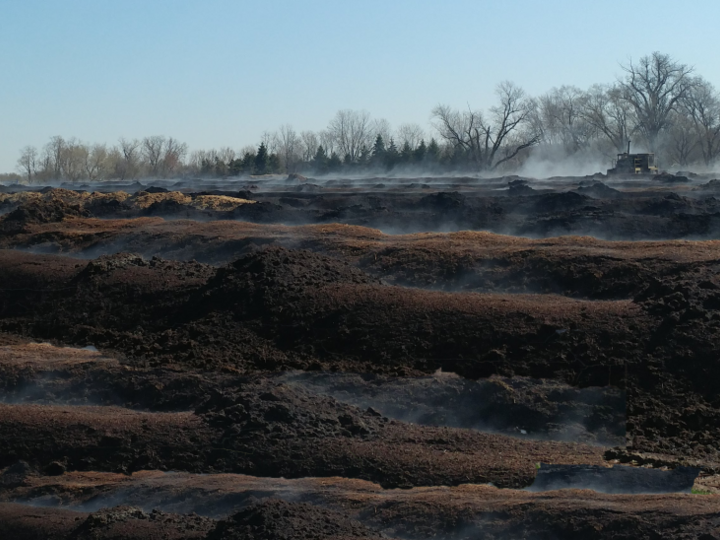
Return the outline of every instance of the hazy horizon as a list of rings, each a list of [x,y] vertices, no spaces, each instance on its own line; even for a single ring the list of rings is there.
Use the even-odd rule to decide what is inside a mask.
[[[29,0],[21,2],[4,1],[0,26],[0,65],[7,81],[0,89],[0,172],[15,172],[20,149],[28,144],[41,148],[51,136],[75,137],[82,142],[115,144],[119,137],[172,136],[197,149],[258,145],[263,133],[288,123],[298,130],[322,130],[339,109],[367,110],[374,118],[386,118],[393,126],[414,121],[430,132],[430,113],[440,102],[456,108],[487,108],[493,104],[495,85],[510,79],[533,97],[565,84],[585,89],[595,83],[611,83],[621,72],[619,64],[659,50],[690,66],[711,83],[720,87],[720,73],[710,43],[720,4],[707,1],[698,4],[683,18],[669,2],[634,2],[632,8],[618,1],[581,6],[567,1],[498,3],[465,1],[437,2],[349,3],[272,1],[257,3],[216,0],[205,2],[173,1],[101,3],[84,0],[57,2]]]

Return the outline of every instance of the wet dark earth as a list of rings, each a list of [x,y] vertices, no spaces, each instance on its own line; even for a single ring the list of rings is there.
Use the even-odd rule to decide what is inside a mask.
[[[720,245],[715,238],[717,180],[696,176],[618,179],[600,176],[538,180],[517,178],[311,179],[301,182],[281,178],[169,183],[0,190],[0,538],[26,538],[720,538],[720,403],[715,387],[720,329]]]

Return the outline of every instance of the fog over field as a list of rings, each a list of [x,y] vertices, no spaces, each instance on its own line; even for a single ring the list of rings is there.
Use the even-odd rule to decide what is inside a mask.
[[[342,109],[332,116],[326,128],[319,131],[297,130],[287,123],[274,131],[266,131],[257,146],[193,149],[176,138],[156,135],[133,139],[120,137],[117,143],[84,142],[73,137],[53,136],[43,147],[24,146],[17,161],[18,177],[6,179],[32,184],[110,180],[129,180],[186,177],[225,178],[281,173],[320,176],[356,176],[446,174],[518,174],[535,177],[591,174],[613,168],[618,153],[656,153],[659,170],[691,169],[696,172],[711,172],[720,153],[720,98],[716,89],[693,68],[663,53],[655,52],[619,66],[620,74],[616,80],[582,89],[564,84],[541,95],[532,97],[516,84],[508,81],[497,84],[494,102],[486,109],[458,109],[442,104],[432,109],[427,130],[417,123],[405,123],[393,128],[385,118],[374,118],[365,110]]]

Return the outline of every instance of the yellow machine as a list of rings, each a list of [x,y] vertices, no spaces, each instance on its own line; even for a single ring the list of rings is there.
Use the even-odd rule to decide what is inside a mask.
[[[630,154],[630,141],[628,141],[628,151],[625,153],[618,154],[615,167],[607,170],[607,174],[623,175],[644,174],[658,174],[659,170],[656,164],[654,153],[648,153]]]

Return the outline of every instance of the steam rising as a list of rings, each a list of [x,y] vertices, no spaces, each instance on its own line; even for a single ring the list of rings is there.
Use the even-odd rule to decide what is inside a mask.
[[[625,392],[613,387],[576,389],[559,383],[518,377],[512,379],[496,377],[486,380],[470,381],[453,374],[439,372],[432,376],[415,378],[329,373],[290,373],[283,378],[287,383],[300,386],[311,392],[329,395],[340,401],[362,408],[371,407],[389,418],[423,425],[452,427],[507,434],[519,437],[565,441],[578,441],[610,445],[625,444]]]

